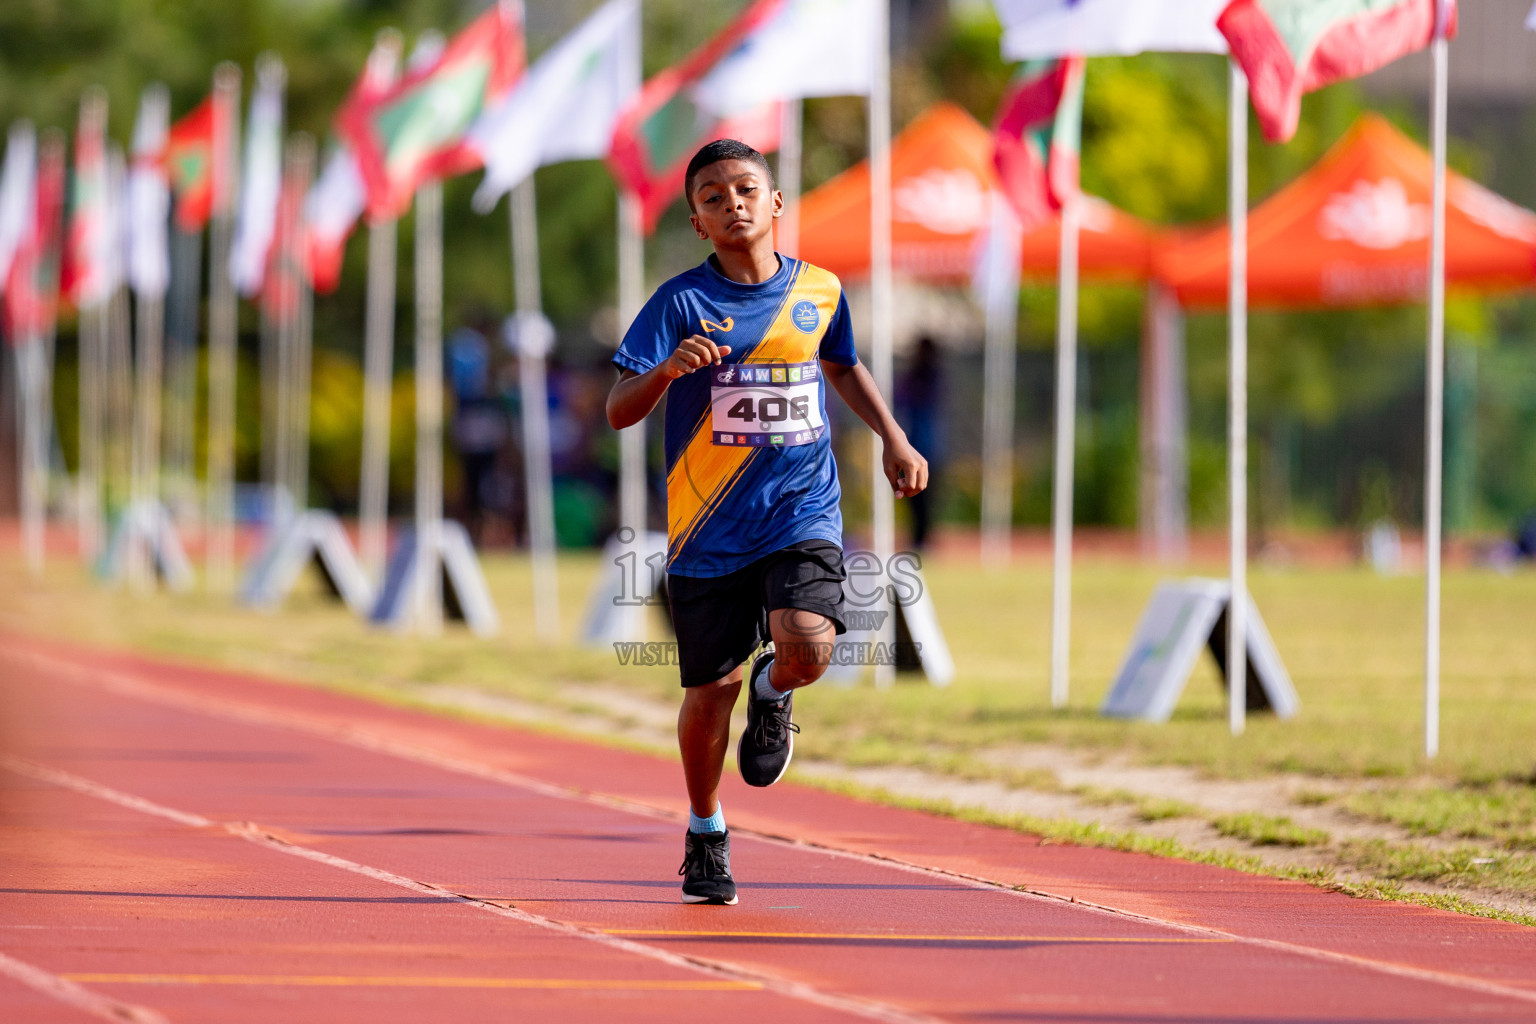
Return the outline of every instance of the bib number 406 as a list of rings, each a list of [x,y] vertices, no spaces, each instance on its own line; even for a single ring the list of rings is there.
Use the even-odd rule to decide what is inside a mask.
[[[778,423],[790,420],[805,422],[810,419],[809,397],[805,395],[796,395],[788,398],[778,396],[744,397],[737,401],[727,412],[728,417],[746,422]]]

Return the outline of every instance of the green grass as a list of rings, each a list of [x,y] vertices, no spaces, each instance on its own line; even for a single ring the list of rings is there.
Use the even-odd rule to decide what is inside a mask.
[[[1493,850],[1470,845],[1459,845],[1451,849],[1437,849],[1418,844],[1394,844],[1374,840],[1344,842],[1339,853],[1354,868],[1383,880],[1399,882],[1428,882],[1453,888],[1486,889],[1521,895],[1536,893],[1536,858],[1527,854]]]
[[[1437,786],[1402,786],[1351,794],[1342,804],[1346,809],[1362,816],[1396,825],[1415,835],[1440,836],[1493,841],[1508,849],[1536,850],[1536,782],[1500,782],[1482,786],[1441,787]]]
[[[1329,842],[1329,834],[1323,830],[1298,826],[1287,817],[1266,815],[1253,812],[1242,812],[1213,817],[1210,822],[1219,834],[1244,841],[1256,846],[1279,846],[1294,847],[1323,846]]]

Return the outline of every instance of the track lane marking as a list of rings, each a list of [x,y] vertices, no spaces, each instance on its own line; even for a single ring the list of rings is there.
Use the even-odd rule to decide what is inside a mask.
[[[825,992],[808,985],[722,961],[674,953],[639,942],[458,893],[388,871],[291,843],[250,822],[216,822],[150,801],[66,771],[10,755],[0,756],[0,766],[22,775],[44,781],[130,809],[186,825],[192,820],[219,826],[226,833],[264,847],[454,903],[458,903],[553,932],[598,943],[609,948],[712,976],[717,980],[756,984],[760,990],[886,1024],[941,1024],[938,1018],[865,998]],[[158,1017],[142,1024],[164,1024]]]
[[[53,973],[0,952],[0,974],[68,1005],[102,1019],[120,1024],[168,1024],[167,1019],[159,1013],[145,1007],[119,1001],[84,988],[76,980],[66,976]]]
[[[279,987],[406,987],[541,990],[662,991],[701,992],[720,991],[761,991],[763,986],[757,982],[738,980],[665,981],[638,979],[498,978],[494,977],[297,975],[97,973],[71,973],[58,976],[70,982],[104,984],[268,986]]]
[[[204,713],[227,720],[273,726],[525,789],[543,795],[612,808],[657,820],[679,822],[682,816],[634,800],[562,786],[377,735],[357,727],[336,725],[294,712],[283,712],[230,700],[206,697],[144,679],[141,675],[114,669],[88,670],[70,659],[40,652],[7,650],[0,655],[56,672],[61,678],[160,704]],[[1014,886],[959,871],[928,866],[885,855],[860,852],[739,827],[734,833],[789,848],[815,850],[832,857],[887,867],[930,878],[940,878],[1028,899],[1040,899],[1069,904],[1082,910],[1145,923],[1189,935],[1229,941],[1326,962],[1536,1004],[1536,989],[1502,984],[1477,977],[1170,920],[1026,886]]]
[[[796,939],[821,940],[977,943],[1143,944],[1230,944],[1235,940],[1223,938],[1169,937],[1012,935],[952,935],[877,933],[840,933],[688,930],[627,928],[602,928],[603,933],[611,935],[668,937]]]

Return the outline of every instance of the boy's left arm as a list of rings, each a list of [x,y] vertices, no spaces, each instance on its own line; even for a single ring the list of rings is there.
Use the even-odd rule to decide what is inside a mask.
[[[904,432],[896,422],[869,373],[860,362],[850,366],[824,359],[820,363],[824,378],[830,382],[851,410],[881,438],[883,443],[883,470],[897,497],[912,496],[927,488],[929,472],[927,461],[909,442]]]

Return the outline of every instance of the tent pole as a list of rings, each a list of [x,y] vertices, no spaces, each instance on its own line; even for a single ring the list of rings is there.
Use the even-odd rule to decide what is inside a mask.
[[[1425,540],[1426,592],[1425,598],[1424,747],[1426,757],[1436,757],[1439,745],[1442,513],[1445,347],[1444,343],[1447,107],[1448,103],[1448,43],[1441,28],[1432,46],[1433,72],[1433,188],[1426,405]],[[1439,25],[1444,26],[1445,4],[1440,4]]]
[[[778,185],[784,200],[785,208],[777,224],[777,251],[792,258],[799,253],[800,201],[802,185],[803,100],[797,97],[781,101],[781,121],[778,160]]]
[[[416,465],[415,488],[416,562],[414,577],[414,622],[419,632],[427,636],[441,632],[443,611],[441,570],[443,409],[442,404],[442,244],[442,183],[434,180],[419,187],[416,196],[415,252],[416,270]]]
[[[636,553],[637,572],[647,525],[647,474],[644,420],[620,430],[620,542],[629,544]],[[644,304],[644,240],[641,223],[641,205],[637,195],[621,189],[618,222],[618,292],[619,336],[623,337]],[[620,640],[642,640],[644,606],[625,604],[620,607]],[[623,541],[623,532],[630,530],[628,543]]]
[[[871,374],[880,393],[890,400],[893,380],[893,282],[891,220],[892,199],[889,5],[883,2],[872,5],[876,12],[873,44],[875,48],[869,110],[871,189]],[[894,493],[883,472],[883,443],[877,435],[872,440],[872,543],[882,568],[888,567],[894,551]],[[885,614],[877,631],[877,650],[894,650],[895,616]],[[877,687],[895,684],[895,664],[881,664],[877,657],[874,674]],[[873,611],[891,612],[887,587]]]
[[[1229,221],[1230,225],[1228,454],[1230,527],[1229,531],[1230,594],[1228,608],[1227,672],[1229,691],[1229,728],[1234,737],[1243,733],[1246,724],[1247,610],[1247,270],[1247,210],[1248,180],[1247,151],[1248,93],[1246,77],[1235,60],[1229,62]]]
[[[536,196],[532,174],[512,190],[509,206],[514,257],[514,291],[519,324],[518,341],[529,545],[533,571],[535,628],[539,638],[550,643],[559,639],[558,581],[556,562],[549,417],[548,413],[544,326],[542,312]],[[531,334],[538,331],[539,347],[533,347]]]
[[[396,291],[397,222],[392,218],[369,222],[365,339],[365,380],[360,477],[359,542],[362,565],[375,585],[383,585],[387,542],[390,430]]]
[[[1053,554],[1050,692],[1052,708],[1064,708],[1069,700],[1073,515],[1073,496],[1075,469],[1075,421],[1077,392],[1079,247],[1081,200],[1075,192],[1065,198],[1061,209],[1060,226],[1055,414],[1055,438],[1052,483],[1052,546]]]

